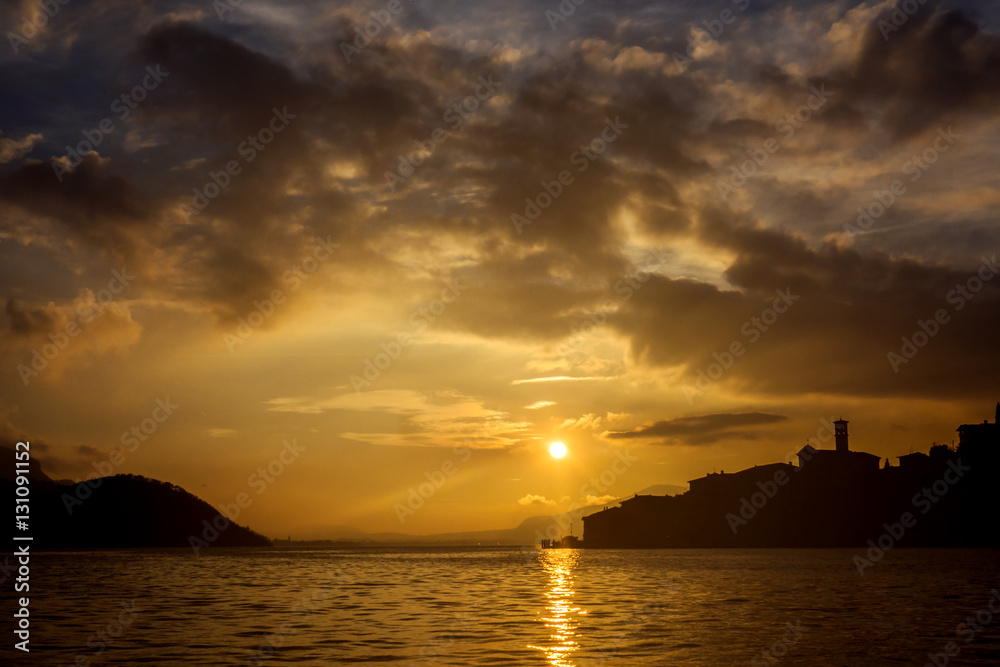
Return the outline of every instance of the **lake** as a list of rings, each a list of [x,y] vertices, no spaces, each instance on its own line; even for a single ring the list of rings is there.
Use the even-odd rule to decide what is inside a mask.
[[[215,550],[196,557],[190,550],[148,550],[35,553],[31,579],[32,651],[4,664],[59,665],[145,664],[168,665],[335,665],[339,664],[596,666],[601,665],[931,665],[929,653],[951,665],[1000,665],[1000,613],[995,622],[988,604],[999,586],[1000,552],[988,550],[892,550],[860,576],[852,560],[859,550],[551,550],[498,548],[269,549]]]

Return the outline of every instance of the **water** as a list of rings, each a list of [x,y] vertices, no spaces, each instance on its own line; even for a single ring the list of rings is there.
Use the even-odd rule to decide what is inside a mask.
[[[1000,551],[893,550],[860,577],[851,560],[856,550],[597,550],[455,549],[282,550],[219,550],[196,557],[188,550],[37,553],[32,560],[32,652],[3,663],[41,665],[278,665],[392,664],[397,665],[756,665],[923,665],[953,640],[961,651],[947,665],[1000,665],[1000,612],[995,623],[987,606],[993,589],[1000,588]],[[989,625],[958,635],[960,622],[982,609],[990,614]]]

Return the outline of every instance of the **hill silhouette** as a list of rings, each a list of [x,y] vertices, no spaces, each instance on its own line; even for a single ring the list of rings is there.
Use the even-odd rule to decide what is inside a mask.
[[[202,540],[208,525],[216,529],[217,537],[208,541],[211,547],[270,546],[269,539],[243,526],[222,521],[218,510],[179,486],[135,475],[121,474],[76,484],[56,482],[44,473],[37,461],[33,461],[29,475],[31,494],[29,522],[33,544],[40,548],[93,548],[190,547],[191,536]],[[15,483],[10,473],[0,477],[0,486],[8,497],[14,495]],[[4,457],[13,460],[13,448],[2,447]],[[14,465],[4,465],[5,472],[13,470]]]

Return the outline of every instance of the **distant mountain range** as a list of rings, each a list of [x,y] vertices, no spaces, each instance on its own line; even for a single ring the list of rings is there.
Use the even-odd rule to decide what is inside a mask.
[[[224,519],[215,508],[181,488],[171,484],[135,475],[115,475],[77,484],[69,480],[55,481],[45,474],[38,460],[32,460],[28,475],[30,492],[30,512],[26,518],[29,528],[24,534],[33,537],[33,545],[39,548],[196,547],[268,546],[271,540],[246,528]],[[15,493],[15,449],[0,445],[0,458],[3,462],[0,472],[0,486],[8,498]]]
[[[652,495],[667,496],[685,492],[687,488],[673,485],[660,484],[642,489],[636,493],[613,500],[606,504],[582,507],[569,513],[529,517],[513,528],[418,535],[398,532],[367,533],[347,526],[317,526],[298,532],[306,537],[306,543],[348,543],[378,545],[508,545],[536,545],[543,538],[559,537],[572,520],[574,533],[579,536],[582,532],[582,518],[619,503],[635,495]],[[303,544],[302,540],[296,540],[292,544]]]

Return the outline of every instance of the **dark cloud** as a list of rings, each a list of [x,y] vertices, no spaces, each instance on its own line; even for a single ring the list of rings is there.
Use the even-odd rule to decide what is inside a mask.
[[[45,334],[54,330],[66,320],[61,315],[51,307],[46,307],[34,310],[24,310],[12,296],[7,301],[5,308],[5,313],[9,322],[9,331],[17,337],[32,337]]]
[[[295,77],[287,67],[262,54],[253,51],[227,38],[210,32],[190,23],[168,23],[153,28],[141,40],[136,55],[144,63],[161,68],[169,74],[161,85],[166,89],[139,108],[153,119],[168,116],[172,122],[217,141],[239,142],[248,134],[266,126],[272,115],[272,108],[288,106],[292,113],[306,113],[314,102],[315,90]]]
[[[887,8],[867,29],[863,46],[850,70],[830,74],[829,79],[833,87],[846,93],[854,105],[877,104],[880,112],[880,123],[896,140],[909,137],[937,123],[946,122],[948,115],[987,111],[993,113],[1000,98],[1000,36],[983,32],[965,13],[928,3],[923,5],[896,30],[893,13],[902,11],[895,7]]]
[[[85,445],[78,445],[76,448],[76,454],[81,457],[91,458],[91,459],[106,455],[106,453],[93,447]]]
[[[29,162],[0,177],[0,202],[8,202],[32,213],[53,219],[69,230],[99,247],[114,251],[121,255],[126,254],[132,246],[127,229],[150,222],[155,207],[147,195],[133,184],[112,172],[109,165],[94,153],[88,153],[72,171],[67,171],[66,164],[55,162]]]
[[[575,266],[564,254],[539,252],[517,259],[507,256],[483,263],[468,272],[458,272],[458,280],[466,289],[459,298],[460,302],[444,316],[442,324],[492,337],[509,337],[531,339],[558,339],[569,333],[573,325],[579,326],[583,309],[597,299],[601,292],[583,289],[569,280],[553,280],[552,270],[571,272]]]
[[[632,1],[581,6],[554,37],[538,7],[521,2],[516,13],[471,5],[457,10],[467,31],[479,16],[494,20],[474,33],[506,37],[478,44],[407,29],[448,20],[429,13],[408,12],[348,63],[338,45],[355,37],[353,7],[317,14],[324,40],[302,40],[289,29],[243,13],[248,25],[218,22],[210,11],[200,24],[129,11],[113,2],[116,31],[111,45],[82,63],[101,73],[99,91],[87,91],[86,105],[106,114],[107,95],[147,65],[170,73],[114,137],[59,182],[50,163],[23,160],[0,171],[0,203],[49,219],[138,272],[143,296],[193,312],[209,312],[226,328],[277,287],[317,235],[344,244],[336,263],[349,277],[329,280],[331,301],[377,284],[399,286],[391,294],[409,308],[453,278],[469,287],[436,325],[489,337],[551,342],[560,340],[611,296],[613,284],[631,271],[635,245],[684,240],[711,270],[663,269],[607,316],[610,326],[629,341],[633,363],[680,367],[689,382],[744,335],[741,326],[770,306],[777,290],[791,290],[800,300],[719,381],[787,396],[803,391],[936,395],[975,392],[987,382],[970,371],[996,368],[996,345],[980,334],[995,327],[998,283],[988,283],[912,362],[893,374],[885,355],[945,302],[955,284],[968,278],[970,252],[996,239],[985,222],[946,227],[932,213],[920,221],[930,231],[882,248],[865,239],[854,250],[818,241],[839,226],[846,184],[789,177],[795,166],[842,160],[852,149],[876,159],[879,132],[899,141],[957,113],[987,118],[996,112],[999,42],[964,13],[925,7],[885,40],[873,21],[849,66],[822,71],[777,40],[765,49],[749,48],[757,30],[781,24],[781,13],[757,4],[717,40],[727,56],[706,56],[681,75],[670,56],[685,49],[688,31],[732,3],[685,7]],[[772,160],[787,167],[748,183],[748,214],[706,210],[701,188],[729,170],[724,156],[772,135],[777,111],[802,105],[808,85],[826,83],[836,92],[816,121],[817,148],[789,141]],[[44,91],[60,89],[58,109],[39,116],[41,126],[2,128],[7,136],[78,134],[88,124],[70,112],[72,85],[87,68],[54,54],[52,60],[27,62],[30,74],[0,76],[0,86],[22,87],[38,76]],[[499,91],[394,191],[386,187],[383,174],[444,122],[443,113],[490,75],[503,82]],[[183,221],[177,209],[234,158],[243,169],[205,210]],[[276,107],[297,116],[251,163],[237,152],[241,142],[268,124]],[[574,181],[519,234],[511,220],[567,169]],[[628,127],[582,173],[570,159],[616,119]],[[10,325],[28,331],[46,314],[7,302]],[[881,225],[912,223],[917,215],[901,204],[881,219]],[[445,238],[451,264],[425,268]],[[150,140],[146,147],[124,149],[128,132]],[[4,227],[25,235],[26,224],[4,221]],[[267,326],[286,316],[281,308]]]
[[[663,445],[672,441],[688,444],[711,444],[728,438],[752,438],[756,435],[739,429],[747,427],[778,423],[789,419],[782,415],[754,412],[752,413],[723,413],[684,417],[661,421],[630,431],[615,431],[607,433],[607,437],[617,439],[654,438],[665,438]]]
[[[734,359],[719,382],[733,382],[744,390],[786,394],[811,391],[848,395],[878,395],[889,393],[926,396],[973,395],[992,388],[992,379],[1000,369],[1000,343],[997,338],[981,335],[1000,326],[1000,280],[986,262],[982,281],[978,278],[979,264],[959,269],[924,264],[879,253],[864,254],[826,242],[815,250],[795,235],[742,222],[716,212],[704,214],[699,229],[702,240],[736,255],[725,276],[738,291],[690,281],[655,277],[609,322],[631,338],[634,358],[655,365],[684,365],[689,386],[699,388],[695,381],[738,341],[746,352]],[[893,368],[889,352],[901,353],[904,337],[909,338],[941,309],[949,317],[911,359]],[[752,321],[774,305],[778,290],[796,297],[785,313],[764,327]],[[971,280],[976,291],[962,294]],[[995,253],[985,257],[995,263]]]

